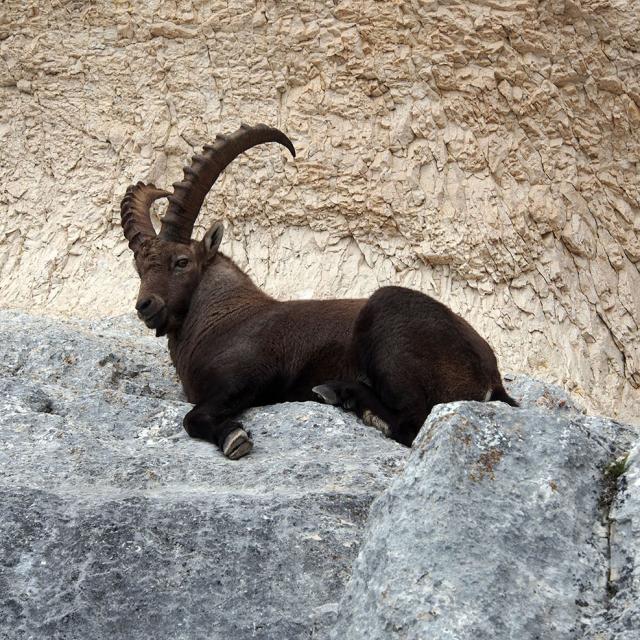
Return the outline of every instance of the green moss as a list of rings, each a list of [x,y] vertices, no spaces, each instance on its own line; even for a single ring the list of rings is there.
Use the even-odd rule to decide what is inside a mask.
[[[622,456],[621,456],[614,461],[605,468],[605,476],[612,480],[616,480],[627,470],[628,466],[628,453]]]

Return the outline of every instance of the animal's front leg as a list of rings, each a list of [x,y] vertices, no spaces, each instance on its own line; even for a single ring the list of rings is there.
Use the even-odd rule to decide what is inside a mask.
[[[225,456],[233,460],[239,459],[250,452],[253,447],[253,442],[249,433],[244,429],[242,424],[228,414],[222,414],[209,403],[205,402],[197,405],[186,415],[183,421],[184,428],[191,437],[203,439],[212,442],[218,446]]]

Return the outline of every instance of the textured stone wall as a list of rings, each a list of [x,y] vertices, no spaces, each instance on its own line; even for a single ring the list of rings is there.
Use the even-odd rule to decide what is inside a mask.
[[[252,2],[248,1],[112,2],[4,0],[0,12],[0,304],[51,313],[95,316],[130,311],[137,283],[119,224],[118,204],[128,183],[141,178],[165,187],[179,178],[185,160],[218,132],[261,121],[282,127],[292,138],[300,154],[293,162],[276,146],[255,149],[235,163],[210,196],[202,223],[221,217],[227,221],[226,249],[266,289],[279,296],[338,296],[367,294],[380,284],[402,283],[435,295],[471,320],[496,348],[503,370],[519,370],[562,383],[591,408],[637,421],[640,414],[640,232],[638,163],[640,148],[640,4],[613,0],[560,1],[496,0],[485,2]]]

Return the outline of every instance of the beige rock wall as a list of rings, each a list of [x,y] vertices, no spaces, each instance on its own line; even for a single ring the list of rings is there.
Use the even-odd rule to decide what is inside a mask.
[[[51,313],[93,316],[131,311],[137,284],[119,224],[118,204],[128,183],[141,178],[166,187],[180,176],[184,160],[218,132],[261,121],[282,127],[294,141],[300,154],[293,162],[276,146],[255,149],[234,164],[208,201],[202,223],[224,217],[229,227],[224,247],[265,288],[279,296],[365,295],[381,284],[402,283],[436,295],[472,321],[492,341],[504,370],[521,370],[559,383],[583,397],[588,408],[640,421],[640,232],[638,163],[640,147],[640,3],[620,0],[483,0],[479,2],[319,1],[45,1],[3,0],[0,23],[0,304]]]

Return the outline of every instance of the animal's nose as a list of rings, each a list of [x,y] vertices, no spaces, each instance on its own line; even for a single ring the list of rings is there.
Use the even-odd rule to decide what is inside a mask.
[[[152,304],[153,300],[150,296],[146,298],[138,301],[136,305],[136,310],[141,313],[144,314],[145,311],[149,309],[149,308]]]
[[[137,302],[135,307],[140,317],[146,319],[155,315],[160,309],[164,307],[164,302],[158,295],[151,294],[151,295],[140,297]]]

